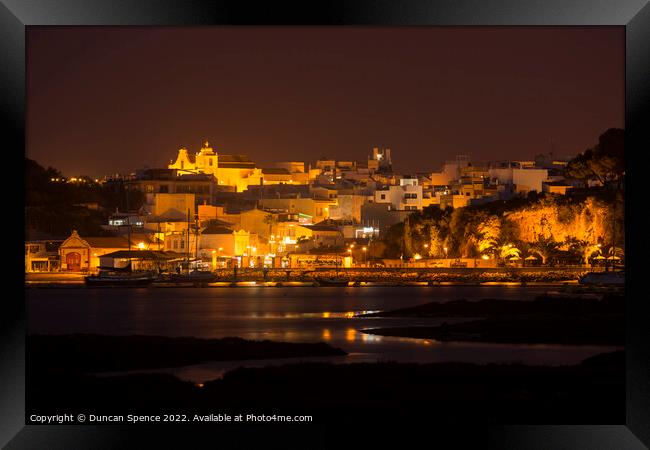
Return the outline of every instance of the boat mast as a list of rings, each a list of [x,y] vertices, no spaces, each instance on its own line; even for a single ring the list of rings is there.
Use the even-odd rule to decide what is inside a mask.
[[[190,232],[190,211],[188,207],[187,214],[187,237],[186,254],[187,274],[189,275],[190,271],[189,266],[190,244],[190,238],[189,240]]]
[[[162,251],[161,250],[160,229],[160,217],[157,217],[157,234],[158,248],[158,252]],[[159,254],[156,259],[156,268],[159,275],[161,274],[161,264],[158,258],[160,258]]]
[[[132,272],[131,247],[131,228],[129,210],[129,199],[128,190],[125,186],[126,202],[127,225],[128,254],[128,267],[129,272]]]
[[[616,186],[612,208],[612,252],[611,259],[612,257],[611,270],[613,271],[615,270],[616,252],[616,212],[618,197],[618,193],[620,189],[620,179],[619,179]]]
[[[198,218],[198,214],[195,214],[195,261],[198,264],[198,249],[199,229]],[[198,265],[197,266],[197,271],[198,269]]]
[[[335,268],[336,266],[335,274],[335,278],[339,279],[338,278],[338,271],[340,255],[338,251],[337,250],[336,255]]]

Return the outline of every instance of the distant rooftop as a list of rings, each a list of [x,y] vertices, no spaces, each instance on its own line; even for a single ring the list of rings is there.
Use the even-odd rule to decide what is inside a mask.
[[[203,234],[230,234],[234,233],[232,229],[226,226],[218,225],[214,224],[210,224],[200,233]]]
[[[119,250],[107,254],[101,255],[102,258],[107,257],[120,259],[127,258],[150,260],[166,260],[182,258],[184,255],[171,251],[163,251],[141,250]]]
[[[262,169],[262,174],[273,174],[290,175],[290,172],[285,168],[266,168]]]

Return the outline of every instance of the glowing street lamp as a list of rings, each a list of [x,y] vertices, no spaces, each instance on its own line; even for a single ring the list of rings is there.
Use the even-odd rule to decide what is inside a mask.
[[[449,248],[445,247],[443,249],[445,253],[445,257],[447,260],[448,254],[448,249]]]

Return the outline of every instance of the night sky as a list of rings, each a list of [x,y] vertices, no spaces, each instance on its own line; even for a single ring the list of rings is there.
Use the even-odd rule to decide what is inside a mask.
[[[200,27],[194,28],[28,27],[28,69],[27,156],[46,166],[54,166],[69,176],[126,173],[142,167],[165,167],[183,145],[194,153],[207,138],[217,152],[247,154],[262,167],[273,161],[303,160],[311,163],[320,157],[364,160],[373,146],[391,147],[395,170],[407,173],[436,170],[456,154],[469,154],[474,161],[531,157],[554,148],[556,155],[574,155],[592,145],[607,128],[624,126],[624,27],[419,27],[415,28],[337,27]]]

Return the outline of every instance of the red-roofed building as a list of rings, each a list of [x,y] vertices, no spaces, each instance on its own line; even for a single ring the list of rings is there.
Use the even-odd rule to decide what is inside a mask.
[[[80,237],[75,229],[72,233],[59,247],[60,265],[61,271],[82,272],[96,272],[100,262],[99,258],[106,254],[121,250],[129,250],[129,243],[126,236],[88,237]],[[147,250],[156,248],[150,235],[140,234],[133,234],[131,237],[131,250]]]

